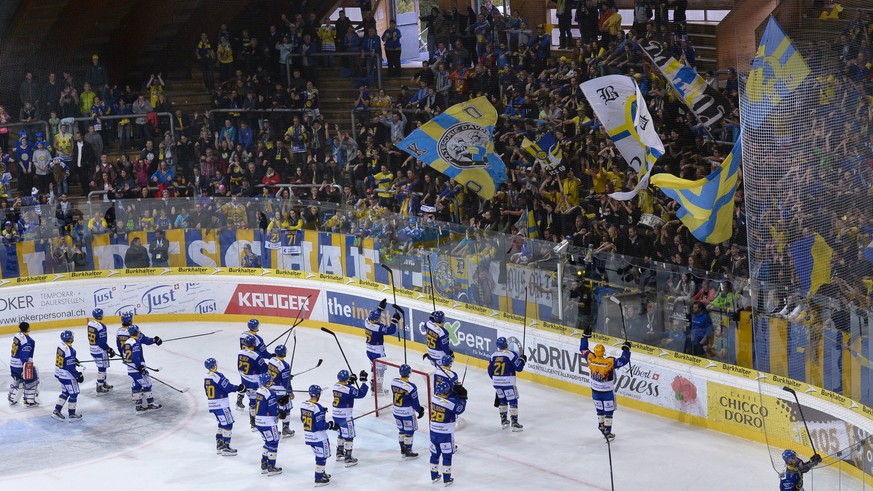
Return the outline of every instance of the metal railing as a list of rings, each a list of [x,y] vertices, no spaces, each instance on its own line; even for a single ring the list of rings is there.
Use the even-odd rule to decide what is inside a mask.
[[[142,118],[146,118],[149,113],[134,113],[136,114],[122,115],[112,115],[114,114],[100,116],[96,118],[90,117],[85,117],[71,118],[77,122],[90,122],[95,119],[99,119],[102,121],[110,121],[126,119],[133,120]],[[174,116],[171,112],[156,112],[157,118],[167,118],[169,122],[169,130],[173,139],[175,140],[176,136]]]
[[[25,122],[10,123],[8,124],[0,125],[0,127],[9,129],[14,128],[30,128],[34,126],[39,126],[43,127],[46,139],[50,138],[49,124],[44,120],[38,120],[29,123]],[[13,136],[11,131],[7,134],[11,137]]]
[[[376,88],[381,89],[383,85],[382,62],[382,53],[367,53],[360,51],[356,52],[324,52],[307,55],[318,58],[330,57],[363,58],[375,57]],[[289,84],[291,79],[292,59],[304,56],[299,53],[293,53],[288,55],[284,64],[285,65],[286,79],[285,77],[286,84]],[[366,67],[363,68],[366,72]]]

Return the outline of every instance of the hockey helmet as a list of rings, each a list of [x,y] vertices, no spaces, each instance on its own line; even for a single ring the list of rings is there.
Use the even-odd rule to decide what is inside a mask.
[[[242,345],[245,347],[254,347],[256,343],[256,340],[254,336],[248,334],[242,337]]]
[[[322,391],[321,387],[317,385],[311,385],[308,390],[309,396],[316,399],[320,398]]]
[[[276,346],[274,353],[276,357],[283,358],[287,355],[287,349],[285,345],[281,344]]]
[[[103,309],[99,308],[95,308],[92,312],[92,316],[97,320],[102,320],[104,314]]]
[[[794,463],[798,457],[797,456],[796,452],[790,449],[786,449],[782,454],[782,457],[785,463],[788,464]]]
[[[272,385],[273,381],[272,377],[269,372],[265,372],[260,374],[259,375],[259,385],[263,387],[268,387]]]
[[[508,345],[508,340],[504,337],[498,337],[496,341],[496,345],[498,349],[507,349]]]
[[[215,358],[207,358],[204,362],[204,367],[208,370],[212,371],[216,371],[217,369],[217,362]]]
[[[140,334],[140,330],[138,326],[134,324],[133,324],[128,327],[128,333],[130,337],[135,337]]]
[[[402,364],[399,368],[399,373],[401,377],[408,377],[411,375],[412,371],[411,367],[407,364]]]
[[[605,353],[605,349],[604,345],[600,344],[596,344],[593,350],[593,353],[598,357],[603,357]]]
[[[447,396],[451,389],[451,385],[446,380],[442,380],[436,385],[434,393],[439,396]]]
[[[454,359],[453,355],[444,355],[441,360],[442,367],[443,366],[449,367],[453,363]]]
[[[368,316],[368,320],[372,322],[374,322],[378,320],[381,316],[381,312],[377,309],[371,311]]]
[[[350,375],[349,371],[344,369],[338,372],[337,377],[337,378],[339,382],[345,382],[349,379]]]
[[[60,334],[60,338],[62,342],[69,344],[73,342],[74,338],[73,332],[69,330],[65,330]]]
[[[247,326],[249,330],[253,332],[257,332],[259,328],[259,320],[253,318],[248,321]]]
[[[433,322],[441,324],[444,321],[445,315],[443,311],[435,311],[431,314],[430,318]]]
[[[128,325],[132,324],[133,316],[133,314],[129,312],[125,312],[121,314],[121,321],[123,325]]]

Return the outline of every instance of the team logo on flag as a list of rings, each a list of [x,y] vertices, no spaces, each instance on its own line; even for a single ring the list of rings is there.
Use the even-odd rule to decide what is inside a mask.
[[[437,150],[440,157],[454,167],[465,169],[488,166],[488,146],[491,140],[490,132],[485,128],[477,124],[468,122],[461,122],[450,127],[438,141]]]

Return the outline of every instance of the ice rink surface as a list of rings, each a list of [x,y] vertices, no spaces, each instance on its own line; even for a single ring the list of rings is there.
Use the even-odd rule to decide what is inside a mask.
[[[277,461],[285,473],[271,477],[260,475],[261,437],[249,429],[247,413],[237,412],[232,445],[240,451],[236,457],[222,457],[215,454],[216,419],[207,411],[203,388],[203,360],[211,356],[219,360],[219,369],[233,382],[240,380],[235,367],[239,333],[246,329],[244,323],[156,324],[138,322],[144,334],[166,338],[219,330],[215,335],[143,347],[147,364],[161,370],[151,374],[188,392],[179,394],[156,382],[153,389],[164,409],[135,415],[125,368],[117,361],[109,368],[109,381],[116,389],[108,395],[96,396],[94,365],[88,364],[78,406],[84,420],[78,423],[57,422],[49,417],[60,388],[53,376],[54,354],[60,331],[36,331],[32,335],[36,341],[36,363],[41,375],[40,408],[9,407],[5,400],[9,379],[7,355],[12,335],[0,336],[3,359],[0,363],[4,397],[0,402],[0,489],[41,489],[96,490],[110,485],[149,490],[200,490],[294,489],[313,487],[314,456],[303,440],[298,408],[304,394],[298,394],[291,426],[298,434],[280,441]],[[455,439],[460,449],[453,462],[455,489],[610,490],[610,476],[606,444],[597,429],[591,398],[519,380],[521,434],[501,429],[487,372],[470,366],[465,383],[471,398]],[[615,418],[616,439],[611,446],[616,490],[765,490],[779,487],[766,446],[618,406]],[[420,458],[402,462],[393,419],[388,413],[380,417],[368,416],[356,421],[355,455],[360,463],[348,469],[330,458],[326,469],[332,476],[328,490],[405,490],[413,486],[436,490],[444,485],[429,482],[427,420],[421,419],[414,446]],[[311,383],[330,387],[345,364],[333,338],[319,330],[300,326],[296,331],[297,349],[293,373],[312,367],[322,358],[323,366],[294,380],[294,389],[306,389]],[[827,467],[807,474],[805,490],[862,489],[861,485]],[[368,368],[362,337],[338,334],[354,371]],[[90,360],[85,328],[74,329],[79,360]],[[261,335],[267,343],[289,326],[261,324]],[[375,408],[372,396],[357,402],[357,415]],[[402,361],[402,349],[387,345],[389,359]],[[112,344],[118,325],[108,324]],[[409,360],[421,360],[419,352],[409,351]],[[329,393],[324,393],[320,403],[330,407]],[[335,453],[335,432],[328,432]],[[463,373],[464,365],[459,363],[454,370]],[[289,362],[293,341],[288,341]]]

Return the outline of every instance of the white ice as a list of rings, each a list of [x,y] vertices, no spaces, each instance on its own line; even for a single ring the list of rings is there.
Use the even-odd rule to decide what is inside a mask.
[[[260,474],[259,463],[262,443],[259,434],[250,432],[247,415],[237,411],[232,445],[240,451],[237,457],[218,457],[214,449],[215,419],[207,410],[202,387],[204,359],[211,356],[219,360],[219,369],[233,381],[239,379],[234,366],[242,323],[141,324],[143,333],[167,338],[219,329],[216,335],[144,347],[147,364],[160,370],[152,375],[189,392],[180,395],[155,382],[155,395],[166,406],[160,411],[135,416],[125,369],[116,361],[109,370],[109,381],[116,389],[109,395],[96,397],[94,364],[87,369],[78,408],[84,417],[80,423],[61,423],[49,418],[59,389],[52,370],[59,331],[37,331],[32,334],[37,343],[35,360],[41,374],[41,408],[31,409],[0,403],[0,489],[43,489],[94,490],[111,485],[125,489],[165,490],[174,489],[292,489],[313,487],[314,457],[303,441],[296,403],[291,426],[298,434],[281,440],[277,460],[285,473],[271,478]],[[588,397],[519,380],[521,434],[501,429],[490,383],[485,370],[470,367],[466,382],[471,399],[456,439],[460,449],[453,462],[455,489],[502,489],[611,490],[607,446],[597,430],[594,408]],[[740,490],[777,489],[778,479],[765,446],[619,406],[615,418],[616,439],[611,446],[616,490]],[[441,488],[443,484],[431,484],[429,476],[427,424],[423,419],[413,447],[421,456],[413,461],[401,461],[393,419],[388,415],[358,419],[355,452],[360,464],[347,469],[330,458],[326,469],[333,476],[328,490],[400,490],[415,486]],[[321,367],[294,380],[295,389],[305,389],[311,384],[332,385],[345,364],[332,337],[318,330],[300,326],[293,372],[314,366],[319,357],[325,360]],[[862,489],[862,485],[828,467],[807,474],[806,489]],[[362,337],[339,334],[353,370],[368,368]],[[74,329],[79,360],[89,359],[85,329]],[[261,334],[268,342],[289,326],[261,324]],[[358,402],[357,414],[374,408],[372,397]],[[388,345],[389,358],[402,360],[402,349]],[[0,337],[1,352],[8,353],[11,335]],[[8,379],[7,359],[0,363],[4,388]],[[320,401],[329,408],[330,398],[326,392]],[[419,352],[409,351],[410,359],[420,359]],[[109,326],[112,341],[117,326]],[[334,452],[336,433],[330,432]]]

